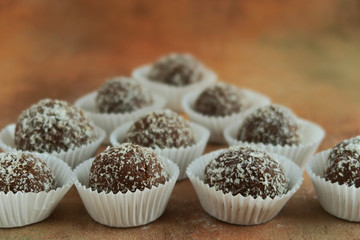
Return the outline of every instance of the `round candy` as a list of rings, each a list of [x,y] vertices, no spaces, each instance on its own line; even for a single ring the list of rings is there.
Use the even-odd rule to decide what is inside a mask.
[[[17,149],[30,151],[45,152],[50,153],[54,151],[59,152],[62,150],[66,151],[91,142],[96,138],[94,127],[84,115],[82,111],[64,101],[47,99],[44,99],[21,113],[16,124],[15,133],[15,144]]]
[[[125,142],[129,142],[143,146],[155,148],[155,147],[162,148],[177,148],[190,146],[195,144],[195,140],[193,132],[187,121],[176,113],[170,110],[164,110],[151,113],[144,116],[137,120],[130,128],[125,138]]]
[[[149,73],[148,74],[148,78],[153,81],[159,82],[170,85],[177,86],[185,86],[202,80],[204,71],[202,66],[195,58],[188,54],[177,54],[173,53],[173,54],[168,55],[161,58],[156,62],[153,65]]]
[[[100,192],[103,191],[107,193],[111,192],[115,194],[119,192],[125,193],[128,191],[135,192],[137,189],[141,191],[147,188],[151,189],[152,186],[157,186],[165,183],[169,176],[161,159],[156,156],[150,149],[128,143],[126,143],[116,147],[109,147],[103,152],[97,155],[91,166],[89,182],[91,188]]]
[[[297,120],[295,115],[291,111],[284,107],[277,105],[271,105],[263,107],[256,110],[248,116],[246,117],[238,131],[237,138],[238,140],[256,143],[260,143],[285,146],[283,145],[295,145],[299,144],[299,128]]]
[[[348,187],[353,185],[357,188],[360,187],[360,136],[359,136],[346,140],[345,140],[333,147],[329,155],[327,167],[325,171],[325,179],[329,180],[333,183],[337,182],[339,185],[346,184]]]
[[[153,100],[152,95],[141,86],[140,83],[133,79],[124,77],[117,77],[108,80],[101,86],[97,93],[96,100],[96,105],[101,113],[122,113],[134,111],[143,108],[152,104]]]
[[[56,181],[50,169],[44,161],[37,157],[29,153],[14,152],[12,153],[0,153],[0,192],[8,193],[10,191],[14,193],[19,192],[33,192],[35,193],[43,191],[49,191],[56,188]]]
[[[258,149],[253,149],[249,147],[238,147],[232,147],[222,153],[208,164],[205,170],[205,183],[209,184],[210,187],[215,187],[216,190],[222,190],[225,194],[230,193],[233,195],[241,194],[243,196],[261,197],[265,199],[267,197],[273,198],[284,194],[288,191],[288,185],[286,181],[286,177],[283,169],[280,164],[269,155],[263,151]]]
[[[242,97],[239,91],[239,89],[234,86],[227,84],[222,83],[218,83],[205,89],[202,92],[197,98],[194,105],[194,109],[198,112],[210,116],[224,116],[229,115],[240,112],[242,107],[241,99]]]

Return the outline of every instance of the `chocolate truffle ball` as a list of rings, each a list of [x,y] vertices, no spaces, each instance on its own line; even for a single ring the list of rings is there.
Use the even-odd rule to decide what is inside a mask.
[[[103,152],[97,155],[91,166],[89,182],[91,188],[99,192],[103,191],[107,193],[112,192],[115,194],[119,192],[125,193],[128,191],[134,192],[138,190],[142,191],[146,188],[151,189],[152,186],[157,186],[165,183],[169,176],[161,159],[157,157],[151,149],[128,143],[126,143],[116,147],[109,147]]]
[[[285,145],[295,145],[299,144],[299,128],[296,117],[290,110],[284,107],[277,105],[271,105],[263,107],[256,110],[248,116],[246,117],[238,131],[237,138],[238,140],[256,143],[260,143],[278,145],[284,146]]]
[[[185,86],[199,81],[203,79],[204,70],[202,66],[195,58],[188,54],[175,54],[175,53],[163,57],[153,64],[152,68],[148,74],[148,78],[153,81],[175,86]]]
[[[271,198],[285,194],[288,190],[288,185],[286,181],[286,177],[283,169],[280,164],[269,155],[261,150],[238,146],[236,147],[232,147],[222,153],[208,164],[205,169],[205,183],[209,184],[210,187],[215,187],[216,190],[222,190],[225,194],[231,192],[233,196],[240,194],[243,196],[251,196],[255,198],[259,196],[265,199],[267,196]]]
[[[145,90],[140,84],[140,83],[133,79],[124,77],[117,77],[108,80],[101,86],[97,93],[96,100],[96,105],[101,113],[122,113],[134,111],[143,108],[152,104],[153,100],[152,96],[149,91]]]
[[[222,83],[218,83],[205,89],[202,92],[197,98],[194,104],[194,109],[198,112],[210,116],[225,116],[240,112],[242,107],[241,99],[242,97],[238,88],[234,86],[227,84]]]
[[[195,141],[193,132],[187,121],[176,113],[170,110],[164,110],[151,113],[144,116],[137,120],[130,128],[127,134],[124,142],[129,142],[140,145],[146,147],[156,148],[157,147],[162,149],[165,148],[177,148],[190,146],[196,143]]]
[[[15,144],[17,149],[31,151],[52,153],[54,151],[59,152],[62,150],[66,151],[91,142],[96,138],[94,127],[85,117],[82,111],[64,101],[47,99],[44,99],[21,113],[16,124],[15,133]]]
[[[14,193],[19,192],[33,192],[35,193],[43,191],[49,191],[56,188],[56,181],[50,169],[44,161],[37,157],[29,153],[14,152],[12,153],[0,153],[0,192],[8,193],[10,191]]]
[[[327,167],[325,171],[325,179],[329,180],[333,183],[337,182],[339,185],[345,184],[349,186],[355,185],[356,188],[360,187],[360,136],[359,136],[346,140],[345,140],[333,147],[329,155],[328,160]]]

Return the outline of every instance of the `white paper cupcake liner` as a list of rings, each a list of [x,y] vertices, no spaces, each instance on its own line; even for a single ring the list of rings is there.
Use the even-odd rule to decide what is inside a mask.
[[[200,156],[203,152],[206,146],[210,133],[207,129],[200,125],[194,123],[190,123],[190,127],[191,127],[194,133],[195,140],[195,144],[191,146],[178,148],[167,148],[163,149],[159,148],[155,148],[154,151],[160,155],[165,157],[169,159],[178,165],[180,169],[180,174],[178,180],[182,180],[187,178],[186,171],[187,166],[195,159]],[[110,141],[113,146],[116,146],[121,144],[133,122],[130,122],[114,130],[110,137]]]
[[[107,136],[104,141],[105,145],[109,143],[109,137],[112,131],[116,128],[125,123],[133,120],[146,113],[151,112],[155,110],[161,109],[166,105],[166,100],[161,96],[156,94],[152,94],[154,102],[149,106],[127,113],[100,113],[97,108],[95,101],[97,93],[96,91],[84,96],[78,99],[74,104],[78,107],[83,110],[87,117],[92,120],[95,124],[105,130]]]
[[[266,150],[264,151],[272,152],[277,154],[282,155],[290,159],[294,162],[303,170],[305,167],[307,162],[315,152],[323,139],[325,135],[325,131],[318,125],[309,121],[302,119],[298,119],[300,127],[300,144],[291,146],[287,145],[284,146],[278,145],[245,142],[237,140],[237,135],[238,131],[243,121],[238,121],[228,126],[224,131],[224,136],[227,142],[230,146],[235,145],[247,145],[256,147]]]
[[[75,168],[79,164],[85,160],[90,158],[90,157],[94,156],[97,150],[103,141],[106,135],[104,131],[100,127],[95,126],[95,131],[97,138],[92,142],[73,149],[72,150],[56,152],[46,153],[44,154],[49,154],[57,158],[59,158],[66,162],[71,168]],[[0,146],[3,151],[8,152],[12,152],[21,151],[16,148],[14,141],[15,124],[10,124],[3,129],[0,133]]]
[[[15,193],[9,192],[8,193],[0,192],[0,228],[5,228],[18,227],[35,223],[43,220],[49,217],[65,194],[66,194],[73,184],[73,172],[69,166],[61,160],[46,154],[34,154],[46,162],[51,169],[57,181],[57,188],[48,192],[30,193],[19,192]]]
[[[327,160],[331,149],[324,151],[317,154],[310,160],[307,166],[307,171],[311,179],[316,192],[317,198],[324,210],[330,214],[342,219],[350,221],[360,222],[360,188],[356,188],[354,185],[350,187],[344,184],[340,185],[337,183],[331,183],[331,181],[326,181],[324,177],[325,171],[327,164]]]
[[[179,174],[179,169],[176,164],[166,159],[162,158],[169,175],[169,180],[164,184],[141,191],[131,192],[129,191],[124,194],[120,192],[116,194],[93,191],[89,186],[89,175],[91,166],[94,159],[93,158],[86,161],[77,167],[74,172],[77,179],[75,179],[75,185],[86,208],[91,217],[96,221],[102,224],[113,227],[131,227],[143,225],[152,222],[161,216],[165,209]]]
[[[224,130],[227,126],[235,121],[240,121],[251,111],[257,108],[271,103],[270,99],[265,96],[253,91],[246,89],[240,89],[241,93],[243,94],[244,98],[243,97],[244,110],[239,113],[232,114],[228,116],[220,117],[211,116],[207,116],[198,112],[194,111],[194,104],[201,91],[194,91],[184,96],[182,103],[184,110],[192,121],[196,123],[200,124],[209,129],[211,133],[210,138],[210,142],[215,143],[222,144],[226,143],[223,133]]]
[[[271,220],[276,216],[286,203],[300,187],[303,180],[302,176],[302,172],[298,166],[283,156],[274,155],[284,169],[289,185],[289,191],[285,194],[272,199],[268,197],[264,199],[260,197],[256,198],[249,196],[245,197],[240,194],[234,196],[230,193],[225,194],[220,190],[216,191],[214,187],[209,187],[209,185],[204,183],[204,171],[209,162],[220,154],[224,149],[201,156],[190,164],[186,171],[204,210],[212,216],[218,219],[229,223],[241,225],[254,225],[264,223]]]
[[[196,89],[200,90],[214,83],[217,79],[217,75],[212,71],[204,67],[205,69],[203,78],[201,81],[185,86],[173,86],[149,80],[147,76],[151,68],[151,65],[146,65],[138,68],[133,71],[132,76],[136,79],[140,81],[141,83],[152,91],[164,97],[167,101],[166,108],[168,108],[178,112],[182,112],[183,110],[181,104],[181,100],[185,94]]]

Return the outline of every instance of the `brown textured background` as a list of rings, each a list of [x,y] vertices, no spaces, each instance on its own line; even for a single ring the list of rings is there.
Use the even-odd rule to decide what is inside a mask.
[[[173,51],[192,53],[215,71],[223,81],[250,88],[268,95],[273,101],[290,107],[300,116],[316,122],[323,126],[328,133],[320,149],[326,149],[343,139],[360,133],[360,0],[272,1],[259,0],[251,1],[165,1],[97,1],[93,0],[67,1],[0,1],[0,127],[15,121],[19,113],[33,103],[45,97],[57,98],[73,101],[80,96],[99,87],[106,78],[122,74],[129,75],[132,69],[142,64],[153,61],[158,57]],[[305,181],[299,190],[274,220],[263,225],[247,227],[230,225],[216,220],[203,211],[188,180],[177,183],[165,213],[161,218],[147,226],[129,229],[110,228],[97,224],[90,218],[74,188],[66,195],[50,218],[40,223],[17,229],[0,229],[0,239],[116,239],[120,238],[129,239],[143,238],[150,239],[281,239],[360,239],[359,224],[343,221],[329,215],[320,207],[308,176],[304,174]],[[207,151],[216,149],[222,146],[208,146]]]

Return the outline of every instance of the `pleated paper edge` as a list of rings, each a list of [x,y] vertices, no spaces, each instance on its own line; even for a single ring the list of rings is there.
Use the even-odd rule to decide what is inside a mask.
[[[328,156],[331,150],[329,149],[324,151],[320,152],[312,157],[308,163],[306,168],[315,189],[318,201],[324,210],[329,213],[329,214],[347,221],[360,222],[360,189],[354,186],[340,185],[337,183],[331,183],[331,181],[326,181],[324,177],[325,170]]]
[[[103,192],[99,193],[84,185],[79,180],[79,174],[86,174],[88,168],[89,170],[94,159],[94,158],[88,160],[77,167],[74,171],[75,178],[74,183],[79,193],[87,211],[92,218],[97,222],[101,224],[113,227],[118,227],[122,228],[133,227],[144,225],[154,221],[162,215],[167,205],[179,174],[179,169],[177,165],[171,161],[165,158],[160,156],[165,164],[170,175],[170,179],[166,183],[150,189],[146,189],[142,191],[130,192],[123,194],[120,192],[116,194],[110,193],[106,194]],[[137,197],[145,198],[155,198],[152,200],[157,209],[150,209],[146,210],[145,208],[151,206],[150,200],[144,208],[146,213],[150,211],[154,216],[151,216],[147,219],[143,219],[137,220],[142,223],[129,223],[129,216],[124,216],[114,220],[112,219],[103,219],[107,212],[112,212],[112,209],[105,209],[111,206],[104,206],[102,203],[106,202],[110,202],[110,198],[118,204],[124,204],[127,206],[136,200]],[[95,199],[101,199],[101,205],[102,209],[93,205],[93,204],[89,202]],[[158,194],[166,195],[166,199],[163,199],[156,204],[156,198]],[[103,214],[95,214],[96,211],[101,211]],[[121,202],[124,198],[129,198],[122,203]],[[131,216],[136,219],[137,216]],[[145,206],[141,205],[141,209]],[[112,221],[118,222],[116,224]]]
[[[188,167],[186,171],[204,210],[217,219],[233,224],[240,225],[255,225],[264,223],[274,218],[281,210],[286,203],[296,192],[300,187],[303,181],[302,172],[297,165],[285,157],[279,155],[273,154],[281,163],[284,168],[287,177],[291,177],[291,182],[293,182],[293,186],[285,195],[277,196],[273,199],[269,198],[263,199],[259,197],[255,199],[252,196],[244,197],[240,195],[232,196],[231,193],[225,194],[220,190],[216,191],[214,187],[210,187],[202,181],[200,176],[193,172],[199,170],[203,173],[206,166],[209,162],[226,149],[222,149],[217,151],[206,154],[193,161]],[[230,216],[223,216],[223,213],[216,212],[216,207],[213,203],[212,206],[204,206],[209,200],[206,196],[213,200],[214,199],[222,199],[221,204],[226,209],[233,209],[232,204],[236,204],[238,208],[243,203],[247,203],[248,206],[252,205],[255,206],[261,206],[261,209],[272,207],[278,211],[267,211],[259,212],[259,215],[254,216],[250,216],[250,219],[245,219],[232,211],[230,211]],[[245,206],[243,211],[249,211]]]
[[[9,228],[20,227],[36,223],[44,220],[49,217],[61,200],[73,185],[73,172],[67,164],[60,159],[46,154],[33,153],[29,152],[23,152],[33,154],[48,163],[53,172],[56,177],[57,183],[62,178],[63,184],[55,189],[48,192],[30,193],[19,192],[15,193],[10,192],[6,194],[0,191],[0,205],[5,206],[12,205],[12,207],[8,209],[3,210],[1,215],[0,213],[0,219],[6,217],[5,211],[13,211],[15,207],[17,212],[28,212],[33,210],[33,206],[48,206],[44,210],[43,208],[40,215],[23,216],[26,214],[21,215],[22,220],[14,216],[7,216],[7,220],[2,219],[0,222],[0,228]],[[29,202],[35,195],[36,201],[33,205],[29,206]],[[8,221],[6,224],[3,222]],[[13,223],[9,223],[10,220]],[[11,213],[7,213],[11,215]]]

